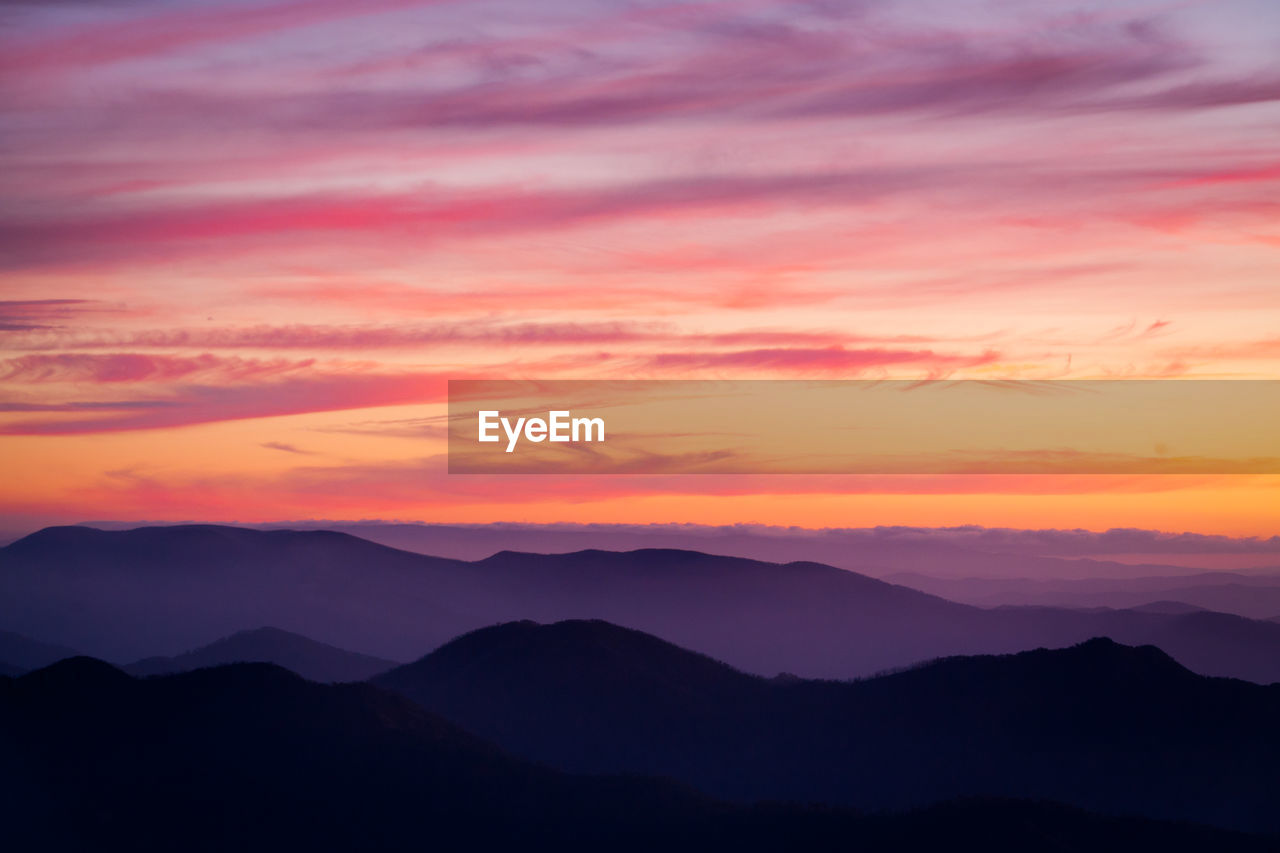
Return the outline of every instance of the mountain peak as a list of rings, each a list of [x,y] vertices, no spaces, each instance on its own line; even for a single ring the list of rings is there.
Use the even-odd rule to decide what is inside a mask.
[[[503,691],[538,687],[546,689],[553,704],[585,708],[596,706],[680,704],[694,697],[737,695],[764,687],[766,682],[699,653],[692,652],[645,633],[598,620],[565,620],[548,625],[525,620],[492,626],[465,634],[417,661],[375,678],[375,683],[397,690],[428,705],[447,694],[467,703],[495,697]]]
[[[396,666],[396,662],[341,649],[280,628],[266,626],[242,630],[175,657],[155,657],[139,660],[126,668],[131,674],[144,676],[157,675],[235,663],[269,663],[278,665],[310,680],[322,682],[339,682],[362,681]]]
[[[662,658],[669,664],[682,663],[749,678],[726,664],[667,642],[649,634],[598,619],[567,619],[545,625],[531,620],[513,621],[471,631],[453,640],[416,662],[400,669],[405,669],[428,663],[458,662],[483,659],[492,664],[498,658],[519,666],[531,665],[535,659],[584,662],[609,657],[614,664],[647,656]]]
[[[1065,649],[1065,653],[1074,653],[1096,662],[1110,661],[1142,666],[1157,670],[1190,674],[1188,670],[1155,645],[1147,644],[1133,646],[1120,643],[1107,636],[1098,636]]]
[[[932,672],[968,673],[967,679],[975,681],[995,676],[1020,682],[1051,681],[1064,685],[1093,685],[1109,682],[1126,691],[1143,686],[1201,679],[1154,645],[1129,646],[1105,636],[1098,636],[1068,647],[1050,649],[1045,647],[1009,654],[948,657],[909,668],[887,677],[933,677]]]
[[[18,680],[24,685],[56,690],[71,688],[78,690],[104,690],[133,682],[134,678],[118,668],[98,659],[86,656],[76,656],[67,658],[21,676]]]

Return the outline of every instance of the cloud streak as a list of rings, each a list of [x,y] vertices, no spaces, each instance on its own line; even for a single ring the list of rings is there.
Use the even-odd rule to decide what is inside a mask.
[[[201,375],[231,382],[264,378],[311,367],[315,362],[309,359],[300,361],[248,359],[236,357],[224,358],[208,354],[189,357],[126,353],[101,354],[58,353],[24,356],[0,361],[0,381],[20,383],[74,383],[78,382],[119,383],[176,380]]]
[[[783,373],[796,375],[855,376],[892,367],[910,366],[925,371],[929,378],[937,378],[962,367],[974,367],[992,363],[1001,357],[992,350],[971,356],[945,355],[929,350],[905,350],[880,348],[854,349],[833,346],[822,348],[765,348],[719,352],[682,352],[657,354],[646,359],[648,366],[661,371],[727,371]]]
[[[234,385],[177,385],[163,398],[126,402],[122,404],[94,403],[93,409],[120,410],[84,417],[85,407],[72,404],[59,408],[69,416],[18,420],[0,424],[0,435],[62,436],[176,428],[200,424],[398,405],[434,403],[445,400],[448,375],[433,373],[319,375]]]

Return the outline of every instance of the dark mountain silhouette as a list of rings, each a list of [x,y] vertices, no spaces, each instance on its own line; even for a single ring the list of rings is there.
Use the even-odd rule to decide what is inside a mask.
[[[640,632],[595,621],[567,621],[549,625],[523,622],[482,629],[456,639],[426,657],[373,679],[376,684],[406,695],[423,706],[521,754],[565,768],[591,773],[610,766],[633,772],[685,778],[699,784],[704,780],[672,760],[698,752],[697,738],[721,738],[714,725],[727,708],[759,703],[767,682]],[[653,750],[658,741],[668,745],[658,753]]]
[[[179,653],[219,636],[267,624],[346,649],[390,659],[410,659],[467,631],[505,621],[597,618],[641,630],[752,672],[820,677],[861,676],[946,655],[1011,652],[1040,646],[1057,647],[1104,635],[1131,645],[1155,644],[1197,672],[1269,682],[1280,680],[1280,625],[1216,613],[1089,612],[1037,607],[976,608],[817,563],[778,564],[685,551],[653,550],[542,555],[503,552],[473,563],[410,554],[337,533],[268,531],[212,526],[182,526],[107,532],[85,528],[50,528],[0,549],[0,624],[115,660]]]
[[[0,630],[0,659],[21,671],[25,671],[42,667],[68,657],[75,657],[78,653],[69,648],[39,641],[23,635]]]
[[[6,815],[6,830],[20,820],[37,836],[62,830],[62,849],[401,849],[410,839],[444,849],[493,848],[525,839],[547,843],[582,837],[610,847],[622,832],[647,836],[650,818],[660,833],[717,813],[698,796],[665,784],[623,779],[594,782],[574,779],[518,761],[403,700],[368,685],[318,686],[273,665],[243,664],[139,681],[99,661],[77,657],[10,682],[0,701],[8,778],[27,782],[25,810]]]
[[[127,672],[138,677],[179,672],[231,663],[250,662],[273,663],[313,681],[324,682],[345,682],[366,680],[395,666],[394,661],[350,652],[279,629],[266,627],[240,632],[179,656],[146,658],[122,668]]]
[[[936,850],[960,837],[980,839],[984,850],[1130,851],[1134,849],[1248,851],[1271,850],[1272,840],[1190,825],[1101,816],[1058,805],[988,799],[956,802],[909,814],[860,817],[849,811],[784,805],[729,806],[666,782],[633,777],[576,777],[510,757],[407,701],[367,684],[320,686],[270,664],[240,664],[139,681],[96,659],[73,658],[17,679],[0,679],[0,779],[8,783],[0,808],[6,843],[15,849],[66,850],[400,850],[421,849],[514,850]]]
[[[518,622],[474,632],[375,680],[515,753],[575,772],[634,772],[672,777],[719,796],[744,801],[775,799],[897,809],[971,795],[1045,798],[1106,812],[1192,820],[1280,833],[1280,687],[1196,676],[1154,647],[1129,648],[1101,638],[1067,649],[994,657],[952,658],[857,683],[756,678],[641,633],[600,622],[577,621],[541,626]]]

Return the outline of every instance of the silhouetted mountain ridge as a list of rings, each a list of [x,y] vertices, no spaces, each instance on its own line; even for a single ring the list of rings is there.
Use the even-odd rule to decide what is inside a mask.
[[[618,766],[634,772],[651,772],[657,769],[629,763],[633,748],[655,730],[754,696],[766,682],[699,654],[690,652],[646,634],[597,621],[574,620],[543,626],[527,621],[481,629],[454,640],[420,660],[376,677],[375,684],[399,691],[453,720],[466,721],[484,718],[483,736],[506,743],[518,741],[521,731],[536,725],[575,728],[583,737],[564,741],[563,749],[581,748],[597,756],[614,751]],[[569,768],[577,766],[577,759],[560,753],[558,763]],[[508,699],[517,700],[505,714],[491,713]]]
[[[1197,672],[1269,682],[1280,680],[1280,625],[1213,613],[1178,614],[1015,607],[984,610],[813,562],[771,563],[668,549],[540,555],[504,552],[475,563],[426,557],[323,531],[265,531],[199,525],[118,531],[66,528],[43,531],[0,550],[0,625],[116,661],[180,653],[218,637],[265,625],[379,658],[408,660],[478,627],[524,619],[547,623],[571,619],[600,619],[650,633],[753,673],[848,678],[948,655],[1003,653],[1041,646],[1058,647],[1103,635],[1131,645],[1154,643]]]
[[[1114,813],[1134,813],[1280,833],[1280,737],[1272,723],[1280,711],[1280,687],[1198,676],[1154,646],[1128,647],[1100,637],[1066,649],[1028,651],[1012,655],[945,658],[880,677],[846,682],[757,678],[659,640],[597,621],[542,626],[520,623],[485,628],[376,679],[475,733],[524,756],[574,772],[634,772],[675,778],[721,797],[745,801],[773,799],[899,809],[965,796],[1034,796]]]
[[[1250,851],[1267,850],[1271,841],[1197,826],[1101,816],[1047,803],[971,799],[901,816],[860,817],[847,811],[780,805],[730,807],[668,783],[633,777],[572,777],[513,758],[401,698],[368,684],[317,685],[271,664],[237,664],[139,680],[97,660],[76,657],[18,679],[0,679],[0,778],[23,780],[0,803],[0,823],[14,849],[131,851],[206,850],[396,851],[423,848],[510,852],[517,849],[601,850],[933,850],[959,835],[981,836],[992,853],[1020,851],[1050,843],[1056,850],[1105,853],[1136,849]]]

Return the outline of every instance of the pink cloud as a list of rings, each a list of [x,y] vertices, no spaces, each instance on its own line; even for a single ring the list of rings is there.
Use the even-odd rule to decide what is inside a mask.
[[[503,282],[467,291],[443,291],[387,282],[363,283],[302,283],[284,287],[276,286],[257,290],[254,295],[266,299],[325,304],[389,312],[439,315],[489,312],[553,312],[567,308],[633,312],[636,306],[708,306],[720,309],[749,310],[766,307],[812,305],[840,299],[843,290],[812,287],[768,287],[753,282],[769,277],[769,271],[753,263],[755,256],[745,249],[734,259],[725,258],[717,267],[709,262],[695,263],[685,268],[673,263],[665,270],[685,272],[714,269],[751,280],[744,283],[717,283],[710,288],[655,284],[651,276],[643,276],[643,281],[612,282],[608,288],[552,283],[532,287]],[[579,277],[600,278],[633,272],[645,273],[645,261],[633,255],[603,267],[572,271]]]
[[[12,217],[0,222],[0,246],[26,262],[51,261],[69,253],[105,257],[153,254],[160,243],[216,245],[221,253],[230,242],[269,238],[278,243],[285,237],[350,234],[421,245],[469,236],[537,231],[653,214],[666,218],[714,211],[757,214],[777,207],[804,204],[846,205],[940,179],[934,169],[915,170],[692,177],[586,190],[523,190],[513,187],[470,192],[440,190],[378,195],[325,195],[169,205],[36,220]]]
[[[332,326],[309,324],[239,326],[123,332],[81,329],[11,335],[2,342],[9,349],[136,347],[234,349],[324,349],[347,350],[402,349],[456,345],[489,346],[504,344],[525,346],[591,344],[670,338],[670,327],[652,323],[607,322],[571,323],[500,323],[473,321],[426,324]]]
[[[337,0],[294,0],[287,2],[255,5],[230,3],[172,9],[132,16],[122,20],[104,20],[91,25],[54,33],[25,43],[9,42],[0,61],[0,69],[25,73],[92,66],[165,54],[208,44],[246,39],[324,22],[430,3],[432,0],[370,0],[355,5]]]
[[[112,383],[174,380],[199,375],[226,381],[255,379],[310,367],[315,363],[313,359],[299,361],[250,359],[234,357],[228,358],[205,354],[194,356],[178,356],[125,353],[101,354],[57,353],[51,354],[27,355],[0,361],[0,380],[25,383],[74,382]]]
[[[1182,347],[1171,350],[1167,353],[1168,357],[1181,361],[1185,360],[1214,361],[1244,361],[1280,359],[1280,337],[1274,337],[1233,343]]]
[[[993,363],[1001,357],[991,350],[972,356],[943,355],[930,350],[854,349],[833,346],[821,348],[767,348],[720,352],[677,352],[654,355],[647,359],[647,364],[656,370],[704,371],[740,371],[757,375],[760,371],[804,375],[826,375],[857,376],[866,372],[896,366],[907,366],[928,371],[931,377],[961,368]]]
[[[74,320],[129,313],[138,314],[143,312],[134,311],[129,312],[122,306],[109,304],[96,300],[77,298],[43,298],[23,300],[0,300],[0,333],[47,331],[57,329]]]
[[[47,329],[52,322],[64,320],[90,302],[82,299],[38,299],[34,300],[8,300],[0,301],[0,331],[25,331]]]
[[[356,69],[366,86],[335,89],[332,74],[320,84],[284,91],[269,87],[250,93],[143,91],[123,105],[136,132],[172,127],[265,128],[280,134],[469,130],[501,128],[556,129],[707,120],[791,121],[798,118],[919,114],[948,117],[996,112],[1113,111],[1124,109],[1192,109],[1276,99],[1275,83],[1246,76],[1188,83],[1180,75],[1201,70],[1205,61],[1192,46],[1143,18],[1078,17],[1061,39],[913,26],[881,20],[873,30],[862,22],[843,30],[809,9],[777,4],[794,22],[766,16],[773,3],[755,9],[707,4],[696,10],[633,11],[539,36],[431,42],[406,55],[340,66],[342,75]],[[247,10],[196,10],[56,37],[51,43],[17,50],[8,61],[28,74],[43,67],[93,65],[355,15],[350,4],[313,0]],[[452,87],[422,87],[422,68],[457,62]],[[407,0],[359,6],[359,14],[413,4]],[[1142,96],[1125,94],[1134,82],[1164,85]],[[676,30],[642,20],[647,15],[672,17]],[[547,71],[533,74],[503,73],[508,65]],[[674,52],[669,39],[682,35]],[[637,42],[639,51],[618,50]],[[655,69],[652,54],[664,56]]]
[[[667,343],[695,346],[774,346],[835,347],[858,343],[924,343],[940,341],[939,337],[896,334],[878,335],[821,329],[760,328],[723,333],[704,333],[682,329],[672,322],[645,321],[547,322],[505,322],[481,319],[424,324],[330,326],[317,324],[237,326],[126,331],[116,332],[89,327],[14,332],[0,338],[3,347],[12,350],[143,348],[366,350],[436,348],[454,346],[490,348],[494,346],[549,347]],[[127,359],[133,356],[67,355],[12,360],[10,369],[15,377],[63,362],[65,367],[105,364],[108,358]],[[176,371],[200,369],[196,359],[173,359],[165,369]],[[991,340],[991,334],[944,338],[963,341]],[[245,361],[246,369],[271,368],[260,361]],[[156,374],[162,372],[158,356]]]
[[[264,448],[276,450],[293,454],[308,455],[312,455],[314,452],[301,449],[291,444],[280,442],[272,441],[262,443],[260,446]]]
[[[446,398],[448,374],[440,373],[406,372],[388,373],[314,375],[227,386],[201,385],[178,385],[164,398],[117,403],[42,405],[39,410],[59,413],[58,417],[12,421],[0,427],[0,435],[72,435],[179,427],[204,423],[440,401]],[[22,404],[0,407],[13,411],[24,411]]]

